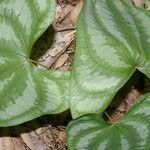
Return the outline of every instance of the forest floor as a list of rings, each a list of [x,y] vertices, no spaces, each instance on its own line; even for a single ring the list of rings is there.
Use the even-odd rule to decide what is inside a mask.
[[[39,59],[42,65],[52,69],[58,69],[67,71],[71,70],[75,52],[76,42],[76,21],[78,17],[80,11],[83,5],[83,0],[57,0],[57,7],[56,16],[54,20],[53,25],[49,27],[45,33],[40,37],[34,46],[33,50],[35,55],[34,54],[33,59]],[[67,136],[66,133],[66,127],[69,121],[72,119],[69,110],[59,115],[51,115],[43,116],[34,120],[17,126],[6,128],[0,128],[0,150],[67,150],[66,141]],[[106,110],[104,114],[104,118],[108,121],[113,122],[117,121],[124,116],[124,115],[130,108],[134,103],[140,96],[141,94],[145,93],[150,90],[150,82],[142,73],[136,72],[124,87],[117,94],[114,99],[116,99]],[[144,4],[142,0],[132,0],[133,3],[139,7],[144,7]],[[39,68],[42,66],[38,66]]]

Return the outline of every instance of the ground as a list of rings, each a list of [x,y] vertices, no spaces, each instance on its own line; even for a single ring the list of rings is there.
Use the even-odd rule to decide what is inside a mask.
[[[71,70],[75,52],[76,38],[76,21],[83,4],[83,0],[57,0],[57,13],[53,25],[49,27],[45,33],[41,36],[34,46],[33,51],[34,52],[33,59],[40,61],[40,65],[36,66],[40,68],[44,66],[44,67],[48,68],[64,70],[69,71]],[[66,127],[71,118],[69,110],[61,114],[55,115],[43,116],[32,121],[16,126],[8,128],[0,128],[0,150],[66,150],[66,137],[67,139],[66,131]],[[150,82],[142,73],[136,72],[124,87],[117,94],[114,99],[115,99],[111,104],[106,110],[104,114],[104,118],[109,122],[113,122],[117,121],[124,116],[124,115],[130,108],[143,92],[144,93],[150,90]],[[145,6],[142,0],[132,0],[133,3],[139,7],[145,7]]]

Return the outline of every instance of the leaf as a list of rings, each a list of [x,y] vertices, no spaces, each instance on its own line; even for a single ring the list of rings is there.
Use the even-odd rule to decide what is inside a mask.
[[[123,86],[132,75],[137,68],[139,70],[149,77],[150,77],[150,68],[149,70],[150,62],[150,12],[143,9],[139,9],[128,2],[123,0],[117,0],[113,1],[107,0],[86,0],[78,22],[77,37],[77,46],[75,59],[71,76],[71,80],[70,91],[71,95],[70,100],[72,114],[74,118],[78,117],[85,114],[92,113],[96,113],[98,114],[103,112],[119,89]]]
[[[48,27],[52,22],[55,12],[55,0],[4,0],[0,2],[0,126],[6,126],[15,125],[27,121],[44,114],[49,114],[60,113],[68,108],[68,91],[68,87],[69,73],[67,72],[40,70],[37,69],[30,58],[32,47],[35,42],[38,38]]]
[[[69,150],[110,150],[108,149],[115,150],[148,150],[150,147],[150,140],[149,142],[150,136],[150,94],[148,94],[141,98],[130,111],[125,118],[118,122],[110,125],[97,115],[94,114],[85,116],[71,122],[67,128],[68,132],[68,144]]]

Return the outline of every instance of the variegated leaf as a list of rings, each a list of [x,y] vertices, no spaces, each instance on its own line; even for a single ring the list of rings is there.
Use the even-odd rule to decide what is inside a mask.
[[[0,126],[6,126],[15,125],[45,114],[50,113],[50,114],[62,112],[68,108],[68,86],[69,74],[66,72],[39,70],[34,66],[31,59],[30,59],[32,47],[35,42],[40,35],[46,30],[51,23],[53,19],[55,12],[55,0],[1,0],[0,3]]]
[[[150,148],[150,96],[149,94],[142,97],[142,98],[131,110],[127,115],[125,118],[118,122],[113,124],[109,124],[107,123],[101,118],[97,115],[88,115],[80,118],[71,122],[68,127],[68,146],[69,150],[149,150]]]
[[[135,71],[137,69],[145,74],[150,78],[150,68],[149,70],[150,62],[150,12],[133,6],[132,4],[125,0],[117,0],[113,1],[107,0],[85,0],[84,7],[80,16],[78,24],[77,35],[77,47],[75,59],[73,69],[71,76],[71,95],[70,99],[72,115],[75,118],[88,113],[102,113],[109,104],[118,90],[123,86]]]

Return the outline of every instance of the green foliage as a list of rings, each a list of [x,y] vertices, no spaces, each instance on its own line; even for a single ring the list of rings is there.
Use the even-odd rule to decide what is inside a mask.
[[[51,23],[55,14],[55,0],[4,0],[0,2],[0,126],[6,126],[15,125],[48,113],[51,114],[62,112],[68,108],[68,93],[66,93],[69,83],[69,73],[67,72],[40,70],[39,70],[34,66],[30,58],[32,47],[35,42],[40,35],[46,30]]]
[[[135,7],[123,0],[109,1],[111,0],[85,0],[85,4],[79,19],[77,35],[77,47],[74,65],[71,74],[71,79],[68,72],[49,70],[39,70],[34,64],[30,57],[32,48],[35,42],[51,23],[55,13],[55,0],[1,0],[0,3],[0,126],[6,126],[15,125],[27,121],[44,114],[54,114],[59,113],[69,108],[69,103],[72,114],[74,118],[90,113],[94,113],[101,114],[109,104],[116,93],[127,81],[137,68],[150,78],[150,57],[149,53],[150,39],[150,12]],[[124,119],[117,123],[110,125],[96,115],[91,115],[85,116],[74,121],[68,126],[68,145],[70,150],[101,150],[105,149],[132,150],[148,150],[150,146],[150,113],[149,109],[150,105],[150,94],[143,97],[132,109]]]
[[[78,23],[77,38],[77,47],[75,60],[73,70],[71,74],[71,89],[72,93],[71,102],[71,109],[72,113],[75,118],[85,114],[92,113],[100,114],[104,111],[111,101],[116,93],[127,81],[135,71],[137,69],[142,72],[148,77],[150,78],[150,68],[149,70],[150,62],[150,12],[143,9],[139,9],[128,2],[123,0],[117,0],[113,1],[107,0],[86,0]],[[111,125],[106,123],[104,120],[97,115],[90,115],[82,117],[72,122],[68,127],[68,144],[69,150],[149,150],[150,146],[150,94],[147,94],[135,105],[125,118],[118,122]]]
[[[139,70],[149,77],[150,77],[150,68],[149,70],[150,62],[150,12],[139,9],[131,4],[127,1],[123,0],[117,0],[113,1],[107,0],[86,0],[81,14],[78,22],[77,37],[77,46],[75,59],[72,73],[71,74],[71,83],[70,87],[71,95],[70,99],[71,101],[71,110],[74,118],[78,117],[85,114],[92,113],[96,113],[98,114],[103,112],[119,89],[124,85],[134,72],[137,68]]]
[[[150,146],[150,108],[150,96],[149,94],[142,97],[142,98],[130,111],[125,118],[118,122],[110,125],[97,115],[88,115],[80,118],[71,122],[68,127],[68,144],[69,150],[149,150]]]

